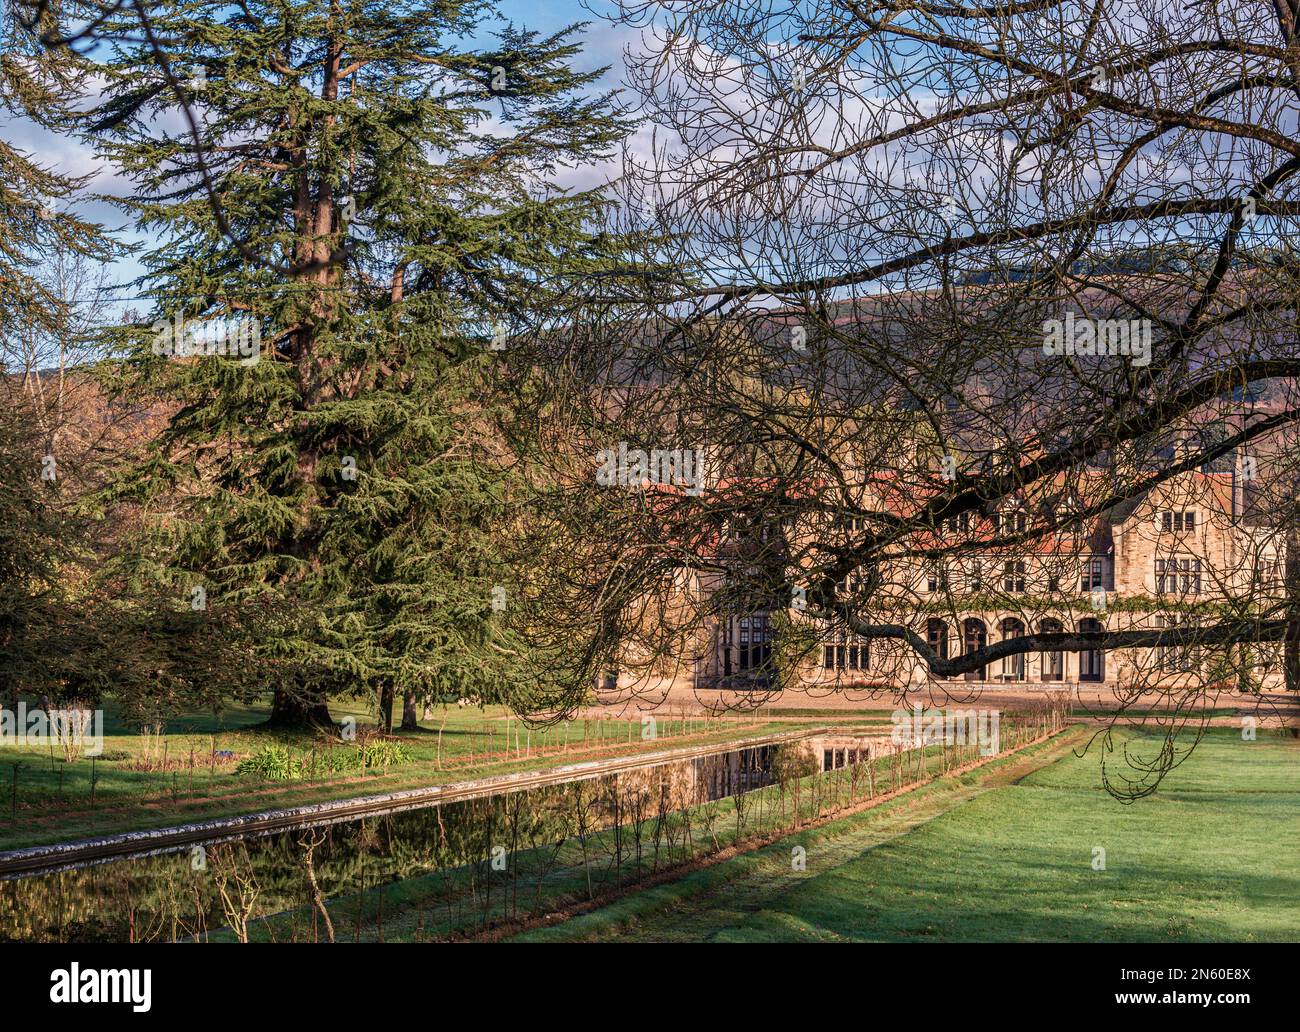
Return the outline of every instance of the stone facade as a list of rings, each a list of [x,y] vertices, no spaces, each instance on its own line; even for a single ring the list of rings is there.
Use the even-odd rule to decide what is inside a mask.
[[[1075,533],[1037,541],[1015,553],[985,554],[969,550],[945,569],[903,564],[874,589],[873,602],[892,597],[898,605],[894,619],[907,624],[939,654],[951,657],[1006,638],[1033,632],[1156,629],[1216,620],[1214,607],[1229,599],[1254,601],[1282,594],[1283,545],[1276,534],[1244,519],[1244,480],[1238,467],[1216,472],[1190,471],[1179,474]],[[1222,682],[1225,668],[1207,649],[1135,649],[1105,651],[1030,653],[997,660],[984,669],[952,679],[976,687],[1017,685],[1057,688],[1083,683],[1115,686]],[[776,611],[740,614],[718,622],[685,649],[677,669],[667,677],[672,687],[692,686],[699,695],[723,689],[776,690],[772,660]],[[784,684],[816,689],[917,687],[934,679],[911,648],[900,642],[839,634],[825,637],[793,668],[780,673]],[[1272,686],[1280,681],[1278,646],[1256,647],[1244,665],[1257,685]],[[1013,509],[977,520],[1015,531],[1021,516]],[[989,526],[946,527],[943,533],[978,541]],[[695,577],[680,590],[701,595],[717,589],[716,574],[712,582]],[[796,606],[786,612],[797,626],[801,618]]]

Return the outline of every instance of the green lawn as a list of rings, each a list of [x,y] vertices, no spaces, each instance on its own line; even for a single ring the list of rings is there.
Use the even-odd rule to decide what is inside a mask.
[[[1040,758],[1060,757],[1038,769],[1024,757],[916,791],[895,803],[813,830],[523,938],[685,941],[1292,941],[1300,939],[1300,873],[1296,870],[1295,843],[1300,840],[1300,741],[1268,734],[1246,743],[1234,729],[1214,730],[1154,795],[1123,806],[1100,788],[1097,745],[1079,759],[1057,745],[1037,750]],[[798,844],[807,850],[806,872],[792,871],[791,849]],[[1105,870],[1093,870],[1096,847],[1105,849]]]

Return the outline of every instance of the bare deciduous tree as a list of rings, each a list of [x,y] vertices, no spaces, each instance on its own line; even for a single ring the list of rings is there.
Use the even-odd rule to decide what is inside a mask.
[[[599,283],[519,360],[509,388],[528,400],[542,443],[527,465],[537,493],[523,547],[549,557],[518,616],[540,646],[580,643],[562,695],[573,705],[593,680],[649,696],[680,677],[753,706],[800,679],[818,689],[884,691],[1025,678],[1026,661],[1047,681],[1073,656],[1082,678],[1108,681],[1124,705],[1169,704],[1171,737],[1210,692],[1300,686],[1300,559],[1293,450],[1299,414],[1295,230],[1300,68],[1295,2],[1169,5],[1151,1],[987,5],[841,0],[761,8],[729,0],[622,4],[621,18],[645,27],[629,78],[655,131],[650,147],[628,152],[621,216],[649,240],[639,287]],[[1186,751],[1166,749],[1130,791],[1147,791]],[[1142,583],[1113,578],[1142,555]]]

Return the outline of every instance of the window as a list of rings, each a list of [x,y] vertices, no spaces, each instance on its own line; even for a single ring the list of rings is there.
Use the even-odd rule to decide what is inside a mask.
[[[758,517],[746,516],[734,516],[723,521],[723,538],[729,542],[749,545],[776,540],[786,533],[788,521],[767,516]]]
[[[1064,680],[1065,657],[1063,651],[1040,652],[1040,662],[1041,680],[1049,682]],[[1040,630],[1041,634],[1058,634],[1063,632],[1063,626],[1059,620],[1049,618],[1041,621]]]
[[[1161,531],[1167,533],[1173,532],[1180,533],[1195,531],[1196,523],[1196,513],[1192,511],[1166,511],[1161,514]]]
[[[965,512],[944,522],[948,533],[953,534],[961,533],[964,534],[969,533],[971,524],[971,516],[969,512]]]
[[[1101,682],[1105,681],[1105,653],[1103,649],[1081,651],[1080,656],[1080,681]],[[1082,633],[1100,633],[1105,629],[1097,619],[1088,618],[1080,621],[1078,630]]]
[[[1197,559],[1175,557],[1167,559],[1155,561],[1155,572],[1156,590],[1158,594],[1168,593],[1199,594],[1201,590],[1201,561]]]
[[[1259,586],[1273,588],[1284,585],[1284,563],[1279,557],[1265,556],[1256,561],[1254,567],[1254,580]]]
[[[964,638],[965,654],[974,653],[987,647],[987,630],[983,621],[977,618],[968,618],[964,624]],[[966,680],[985,680],[987,675],[987,666],[982,666],[965,674]]]
[[[975,560],[968,566],[968,575],[967,579],[968,589],[972,592],[978,592],[983,590],[982,569],[982,564],[980,560]]]
[[[1001,668],[1001,678],[1004,680],[1025,681],[1026,666],[1024,653],[1017,653],[1003,657]],[[1002,621],[1001,629],[1004,640],[1022,637],[1025,632],[1025,625],[1017,618],[1007,618]]]
[[[1176,458],[1176,447],[1172,442],[1159,444],[1152,442],[1146,442],[1151,448],[1150,457],[1143,465],[1148,469],[1162,469],[1173,463]],[[1139,444],[1140,450],[1143,445]]]
[[[823,665],[826,670],[865,670],[869,668],[869,639],[856,635],[847,635],[834,642],[825,645],[823,652]]]
[[[764,668],[770,665],[771,657],[771,640],[772,636],[770,615],[765,613],[739,617],[738,640],[738,668],[743,671]]]
[[[939,591],[946,591],[950,587],[946,568],[941,561],[928,566],[926,578],[927,591],[933,593]]]
[[[1003,576],[1003,590],[1007,592],[1024,592],[1026,588],[1026,565],[1024,561],[1008,561],[1004,563]]]
[[[1050,592],[1058,592],[1060,589],[1060,577],[1056,574],[1049,574],[1047,578],[1047,590]]]
[[[836,769],[842,769],[857,763],[858,750],[832,748],[823,750],[823,770],[828,771]]]
[[[864,587],[865,581],[865,577],[861,570],[854,570],[843,580],[837,584],[837,590],[840,595],[850,595],[860,593]]]
[[[1104,579],[1103,575],[1104,567],[1102,557],[1094,557],[1085,561],[1082,572],[1080,590],[1087,592],[1099,588],[1104,588]]]
[[[1181,644],[1155,648],[1155,662],[1158,669],[1166,673],[1194,672],[1199,670],[1201,663],[1200,648],[1198,644]],[[1156,616],[1154,622],[1157,629],[1194,628],[1200,624],[1195,616]]]
[[[836,521],[837,526],[840,531],[850,533],[860,533],[865,532],[867,525],[866,517],[850,516],[839,516]]]
[[[992,522],[995,533],[1024,533],[1027,528],[1027,519],[1025,513],[1021,511],[1016,511],[1003,514],[997,513],[992,516]]]
[[[930,618],[927,622],[927,643],[939,658],[945,660],[949,658],[949,633],[947,624],[941,619]]]

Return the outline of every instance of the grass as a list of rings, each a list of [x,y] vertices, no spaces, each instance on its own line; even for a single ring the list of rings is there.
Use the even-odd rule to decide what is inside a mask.
[[[1096,747],[1080,759],[1055,742],[959,778],[945,778],[882,807],[826,825],[522,938],[535,940],[778,941],[1292,941],[1300,937],[1300,876],[1294,875],[1294,843],[1300,835],[1300,741],[1271,735],[1246,743],[1235,729],[1210,731],[1186,763],[1171,772],[1157,794],[1124,806],[1101,789]],[[799,844],[807,850],[806,872],[792,871],[791,848]],[[1094,849],[1105,849],[1105,870],[1094,870]],[[1129,747],[1154,749],[1130,734]],[[1068,737],[1077,745],[1087,734],[1075,731]]]
[[[654,740],[643,740],[640,718],[576,720],[547,730],[530,732],[503,707],[437,709],[433,720],[421,723],[422,731],[394,733],[410,757],[408,762],[358,773],[276,783],[234,771],[239,761],[272,744],[283,745],[310,763],[311,753],[356,746],[309,733],[285,734],[260,727],[270,711],[266,706],[232,707],[219,716],[192,713],[173,720],[162,735],[143,735],[123,722],[111,702],[105,706],[103,755],[94,761],[81,755],[66,761],[57,748],[0,744],[0,849],[11,849],[225,816],[561,765],[587,759],[790,731],[800,726],[787,721],[769,722],[766,717],[682,718],[658,715]],[[353,717],[360,728],[374,720],[373,711],[361,701],[330,703],[335,721]],[[806,721],[808,726],[835,723],[837,714]]]

